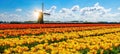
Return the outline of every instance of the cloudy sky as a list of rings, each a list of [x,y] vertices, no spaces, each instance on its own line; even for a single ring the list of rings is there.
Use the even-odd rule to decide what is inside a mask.
[[[49,13],[51,14],[50,16],[46,15],[44,15],[44,20],[47,21],[47,20],[52,21],[75,21],[73,20],[80,21],[85,21],[96,22],[100,21],[115,22],[120,22],[120,0],[0,0],[0,21],[33,21],[37,20],[37,16],[36,18],[34,13],[36,9],[37,10],[40,10],[41,8],[41,4],[43,1],[44,5],[44,11],[45,13]]]

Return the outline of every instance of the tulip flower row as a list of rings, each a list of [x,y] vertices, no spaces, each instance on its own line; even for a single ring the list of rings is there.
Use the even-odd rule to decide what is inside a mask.
[[[6,37],[13,36],[17,36],[30,35],[38,35],[42,34],[55,33],[61,33],[75,31],[79,31],[92,30],[102,29],[109,28],[116,28],[116,26],[99,26],[97,27],[71,27],[57,28],[47,28],[33,29],[12,29],[0,30],[0,37]],[[85,33],[86,33],[86,32],[85,31]],[[83,32],[83,34],[84,34],[84,33]]]
[[[35,36],[37,35],[31,36],[26,36],[28,35],[21,36],[17,38],[8,38],[0,39],[0,52],[3,53],[9,54],[13,53],[26,54],[45,54],[49,53],[54,54],[63,54],[63,53],[67,54],[67,53],[69,54],[74,53],[72,54],[87,53],[95,54],[100,53],[106,53],[104,52],[115,54],[115,53],[119,53],[120,39],[120,28],[116,28],[112,27],[110,28],[97,29],[89,30],[75,31],[65,32],[67,31],[60,33],[50,33],[42,35]],[[114,51],[115,50],[117,51]]]
[[[53,43],[50,44],[46,42],[47,43],[42,44],[38,44],[33,47],[30,48],[26,46],[21,46],[17,45],[16,47],[11,47],[7,49],[4,50],[4,53],[13,53],[28,54],[37,54],[35,53],[42,54],[50,54],[48,53],[53,54],[64,54],[62,53],[68,54],[66,53],[71,54],[71,53],[76,54],[84,53],[91,54],[95,54],[99,53],[102,54],[106,54],[104,53],[108,50],[107,54],[108,53],[109,54],[113,54],[120,53],[120,35],[119,37],[120,33],[120,32],[116,32],[114,33],[101,35],[101,36],[88,37],[80,38],[67,39],[66,41],[57,42]],[[86,52],[82,51],[85,50],[86,50]],[[117,48],[118,46],[119,48]],[[115,50],[117,51],[114,51]],[[98,52],[99,51],[101,52]]]
[[[97,26],[95,27],[100,26],[119,26],[119,24],[0,24],[0,29],[22,29],[35,28],[35,29],[38,28],[51,28],[56,27],[54,28],[59,27],[59,28],[62,27],[84,27],[88,26],[86,27],[91,26],[89,27]]]
[[[84,37],[95,36],[97,33],[97,35],[106,34],[108,33],[109,35],[109,33],[120,32],[120,28],[110,28],[112,29],[108,28],[110,29],[100,29],[96,30],[84,31],[77,31],[73,32],[75,31],[69,32],[59,33],[55,33],[47,34],[39,36],[22,36],[19,38],[10,38],[0,39],[0,46],[8,45],[11,46],[15,45],[13,46],[21,44],[27,44],[25,43],[30,44],[34,42],[47,42],[52,41],[50,42],[58,41],[66,39],[79,38]],[[15,42],[13,41],[17,41],[17,43]],[[12,42],[13,45],[11,45]]]
[[[0,37],[3,36],[3,37],[10,36],[16,36],[27,35],[31,35],[29,34],[33,35],[36,35],[50,33],[63,32],[77,31],[84,30],[88,30],[99,29],[108,28],[112,28],[114,26],[110,27],[105,26],[107,27],[103,26],[102,27],[100,26],[98,27],[71,27],[67,28],[69,27],[61,28],[47,28],[33,29],[16,29],[18,30],[14,29],[0,30]]]

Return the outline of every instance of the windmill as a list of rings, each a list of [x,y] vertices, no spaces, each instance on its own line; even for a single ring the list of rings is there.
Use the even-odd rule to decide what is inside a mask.
[[[44,15],[50,15],[50,13],[44,13],[44,3],[42,3],[42,11],[39,11],[39,13],[37,23],[41,24],[44,23],[44,19],[43,21]]]

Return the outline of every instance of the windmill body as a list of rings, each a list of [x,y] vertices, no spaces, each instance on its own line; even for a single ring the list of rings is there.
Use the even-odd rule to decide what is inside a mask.
[[[42,2],[42,11],[39,11],[39,13],[37,23],[41,24],[44,23],[44,19],[43,21],[44,15],[50,15],[50,13],[43,13],[44,11],[44,4]]]
[[[37,23],[44,23],[43,18],[43,12],[39,12],[38,20]]]
[[[37,23],[42,24],[40,23],[44,23],[43,18],[43,14],[44,4],[42,2],[42,11],[39,12]]]

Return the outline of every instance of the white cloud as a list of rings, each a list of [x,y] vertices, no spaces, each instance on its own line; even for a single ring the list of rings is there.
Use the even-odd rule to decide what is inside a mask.
[[[4,21],[19,21],[20,20],[19,16],[20,17],[19,15],[15,14],[3,13],[1,13],[0,16],[0,20]],[[18,17],[18,20],[17,19]]]
[[[57,7],[56,6],[52,6],[51,9],[51,10],[55,10]]]
[[[100,3],[96,3],[93,7],[85,7],[80,10],[81,14],[84,15],[92,15],[90,14],[102,15],[107,13],[112,10],[110,9],[106,9],[103,7],[98,4]]]
[[[23,10],[19,8],[15,10],[18,12],[21,12]]]
[[[79,5],[76,5],[72,7],[71,10],[74,11],[79,11],[80,9]]]
[[[52,6],[49,10],[45,10],[46,13],[54,13],[57,7],[56,6]]]
[[[120,7],[117,9],[120,10]]]
[[[26,12],[28,13],[22,13],[24,12],[20,13],[14,13],[6,12],[4,13],[0,13],[0,21],[25,21],[32,20],[36,20],[32,14],[32,12],[30,13]]]
[[[56,21],[71,21],[75,20],[80,21],[87,21],[94,22],[103,21],[112,22],[110,21],[116,22],[120,22],[120,13],[111,13],[112,9],[111,11],[111,8],[106,9],[105,7],[99,5],[101,4],[97,3],[95,4],[91,7],[85,7],[81,8],[77,5],[76,5],[71,8],[63,8],[58,12],[54,12],[56,13],[49,15],[51,16],[45,16],[45,20]]]
[[[72,13],[72,11],[71,10],[66,8],[62,8],[59,12],[62,13]]]

